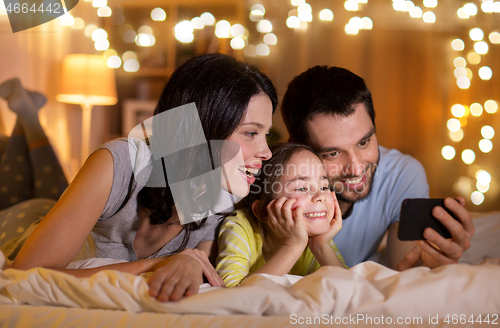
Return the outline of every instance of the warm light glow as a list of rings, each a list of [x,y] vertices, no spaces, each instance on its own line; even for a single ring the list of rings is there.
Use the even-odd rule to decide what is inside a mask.
[[[357,1],[353,0],[347,0],[344,4],[344,8],[348,11],[357,11],[359,7]]]
[[[500,1],[495,1],[494,4],[494,8],[493,8],[495,13],[500,13]]]
[[[312,10],[311,6],[307,3],[302,3],[304,4],[299,5],[297,9],[300,14],[301,11],[312,12]]]
[[[354,29],[358,30],[362,29],[363,25],[363,23],[360,17],[352,17],[349,21],[349,23],[348,24],[352,26]]]
[[[476,65],[480,63],[481,61],[481,56],[475,52],[469,52],[468,56],[467,54],[467,59],[470,64]]]
[[[487,113],[491,114],[495,113],[498,109],[498,105],[496,101],[492,100],[487,100],[484,105],[484,108]]]
[[[474,205],[479,205],[483,203],[484,201],[484,194],[478,191],[474,191],[471,195],[471,200]]]
[[[458,131],[460,129],[461,125],[459,120],[455,118],[453,118],[448,120],[447,125],[448,129],[453,132],[454,131]]]
[[[466,72],[466,77],[470,80],[472,80],[473,74],[471,69],[467,68],[465,68]]]
[[[482,184],[490,184],[491,182],[491,176],[487,171],[483,170],[478,170],[475,175],[475,177],[478,182]]]
[[[481,193],[485,193],[489,190],[490,186],[489,184],[483,184],[478,181],[476,184],[476,187]]]
[[[478,10],[477,6],[473,3],[469,3],[465,5],[464,4],[463,8],[466,14],[470,16],[472,16],[476,15]]]
[[[135,41],[138,46],[145,47],[150,47],[154,45],[156,40],[155,39],[153,35],[144,33],[141,33],[137,35],[136,41]]]
[[[406,0],[405,3],[405,7],[404,11],[409,12],[410,12],[412,8],[413,9],[415,5],[414,5],[413,1],[410,0]]]
[[[154,8],[151,12],[151,17],[153,21],[164,21],[166,18],[166,13],[162,8],[156,7],[158,8]]]
[[[240,36],[236,36],[238,37],[235,37],[231,40],[230,45],[233,49],[238,50],[240,50],[244,48],[245,46],[245,40]]]
[[[393,8],[397,11],[405,11],[406,9],[406,1],[404,0],[393,0]]]
[[[81,18],[75,18],[75,21],[72,27],[72,29],[83,29],[85,25],[85,23],[83,19]]]
[[[110,17],[112,15],[112,11],[110,7],[106,6],[99,8],[97,13],[99,17]]]
[[[67,13],[60,17],[60,22],[62,26],[73,26],[75,22],[75,20],[73,16],[71,14]]]
[[[411,17],[416,18],[421,18],[423,14],[423,12],[421,8],[417,6],[416,6],[412,8],[409,13]]]
[[[95,40],[94,46],[97,51],[104,51],[109,49],[110,44],[108,40],[106,39],[101,39],[96,41]]]
[[[137,54],[136,56],[135,52],[131,51],[129,51],[125,52],[122,56],[122,61],[125,62],[131,59],[137,60]]]
[[[92,2],[92,6],[95,8],[99,8],[102,7],[107,6],[107,0],[93,0]]]
[[[345,25],[345,33],[349,35],[354,35],[358,34],[359,30],[350,24],[349,23]]]
[[[332,11],[329,9],[324,9],[320,11],[319,15],[319,19],[323,21],[332,21],[334,19],[334,15]]]
[[[120,67],[122,62],[119,56],[115,55],[112,55],[107,59],[107,63],[108,67],[115,69],[116,69]]]
[[[269,33],[265,35],[263,39],[264,43],[265,43],[269,45],[276,45],[277,43],[277,39],[276,35],[272,33]]]
[[[272,32],[273,27],[271,22],[268,20],[261,20],[257,25],[257,30],[262,33],[268,33]]]
[[[468,89],[470,86],[470,79],[466,76],[462,76],[458,78],[457,79],[457,84],[460,89]]]
[[[300,11],[298,14],[298,18],[303,22],[311,22],[313,18],[312,13],[308,11]]]
[[[127,72],[135,72],[139,70],[140,66],[139,62],[135,59],[129,59],[123,63],[123,69]]]
[[[479,54],[485,54],[487,53],[489,48],[487,43],[483,41],[479,41],[474,44],[474,50]]]
[[[474,41],[479,41],[483,39],[484,35],[483,31],[479,28],[474,28],[470,30],[469,34],[470,38]]]
[[[466,60],[462,57],[456,57],[453,62],[455,67],[466,67]]]
[[[204,27],[204,25],[202,19],[199,17],[193,17],[195,18],[191,19],[191,23],[194,29],[203,29]]]
[[[458,142],[462,140],[464,136],[464,133],[462,129],[457,130],[459,131],[453,131],[455,132],[450,131],[449,134],[450,139],[451,139],[456,142]]]
[[[452,41],[451,45],[453,50],[457,51],[461,51],[464,50],[465,45],[463,41],[460,39],[456,39]]]
[[[478,72],[479,76],[482,80],[490,80],[492,76],[492,70],[488,66],[484,66],[480,68]]]
[[[291,4],[294,6],[298,6],[305,3],[305,0],[291,0]]]
[[[457,14],[460,19],[467,19],[471,16],[468,14],[467,13],[463,7],[457,10]]]
[[[467,76],[467,72],[465,68],[463,67],[459,67],[454,70],[454,75],[457,79],[462,76]]]
[[[451,107],[451,111],[452,115],[458,118],[464,116],[466,112],[465,107],[462,105],[460,104],[456,104]]]
[[[136,38],[137,35],[136,35],[135,31],[131,30],[128,30],[124,32],[123,37],[123,41],[127,43],[131,43],[135,42]]]
[[[138,30],[138,34],[153,34],[153,32],[152,28],[146,25],[141,26]]]
[[[373,26],[373,21],[368,17],[364,17],[361,19],[362,25],[362,29],[367,30],[372,30]]]
[[[215,20],[214,16],[210,13],[208,12],[206,12],[202,14],[201,13],[200,17],[204,26],[211,26],[215,24]]]
[[[109,49],[107,50],[103,53],[103,57],[106,61],[112,56],[117,55],[117,52],[113,49]]]
[[[494,2],[490,0],[486,0],[486,1],[483,0],[483,3],[481,5],[481,9],[486,13],[493,13],[494,11]]]
[[[436,19],[436,18],[435,14],[431,11],[428,11],[423,14],[422,18],[425,23],[435,23]]]
[[[256,49],[255,45],[249,45],[244,48],[244,52],[245,56],[250,57],[255,57],[257,56]]]
[[[239,37],[243,36],[245,32],[244,27],[240,24],[234,24],[230,29],[230,33],[232,37]]]
[[[194,38],[193,31],[194,30],[193,26],[191,22],[187,20],[184,20],[175,25],[174,30],[175,37],[179,42],[184,43],[188,43],[192,42]],[[215,32],[217,35],[217,28]]]
[[[252,11],[251,11],[249,16],[251,21],[255,21],[254,22],[262,20],[264,16],[264,13],[262,11],[258,10],[254,10]]]
[[[286,23],[287,27],[292,28],[299,28],[301,23],[298,17],[294,16],[291,16],[287,18]]]
[[[492,44],[500,44],[500,33],[498,32],[493,32],[489,34],[489,39]]]
[[[491,139],[493,138],[495,133],[494,129],[491,126],[487,125],[486,125],[481,128],[481,135],[486,139]]]
[[[483,108],[481,104],[477,103],[473,103],[470,107],[470,111],[472,115],[476,117],[480,116],[483,112]]]
[[[456,153],[454,148],[452,146],[446,145],[448,146],[443,147],[441,152],[444,159],[449,160],[453,159],[454,158]]]
[[[107,40],[107,34],[105,30],[101,29],[96,29],[92,34],[92,40],[95,41],[103,40]]]
[[[262,56],[268,56],[270,52],[270,49],[268,45],[262,43],[256,46],[256,51],[257,55]]]
[[[473,163],[475,159],[475,154],[472,150],[468,149],[467,149],[462,152],[462,160],[465,164],[469,165]]]
[[[483,139],[479,141],[479,146],[480,150],[484,153],[489,153],[492,149],[493,145],[491,141],[492,140],[485,139]]]
[[[259,11],[264,15],[266,11],[264,6],[261,4],[256,4],[252,5],[252,6],[250,10],[251,12],[254,11]]]
[[[424,0],[423,3],[424,6],[428,8],[435,8],[437,6],[438,2],[437,0]]]

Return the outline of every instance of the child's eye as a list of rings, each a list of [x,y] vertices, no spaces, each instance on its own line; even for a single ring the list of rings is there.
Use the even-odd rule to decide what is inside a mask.
[[[324,186],[319,189],[321,190],[328,190],[329,191],[330,190],[328,186]]]
[[[340,153],[337,151],[332,151],[334,152],[327,153],[322,155],[323,158],[331,158],[335,157]]]
[[[300,187],[300,188],[295,189],[296,191],[303,192],[307,192],[308,189],[304,187]]]

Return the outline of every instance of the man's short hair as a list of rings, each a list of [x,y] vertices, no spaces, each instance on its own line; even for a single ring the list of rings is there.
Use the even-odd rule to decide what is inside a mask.
[[[281,113],[287,128],[290,135],[290,141],[309,144],[309,134],[307,130],[307,120],[312,119],[313,116],[320,113],[338,115],[346,117],[354,113],[356,105],[363,103],[366,108],[374,126],[375,126],[375,114],[371,94],[362,78],[346,69],[338,67],[315,66],[295,77],[290,83],[282,101]]]

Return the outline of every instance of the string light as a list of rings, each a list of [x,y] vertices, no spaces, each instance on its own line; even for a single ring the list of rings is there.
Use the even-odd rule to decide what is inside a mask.
[[[472,164],[475,160],[475,155],[474,151],[473,151],[469,149],[465,149],[462,153],[461,157],[463,162],[468,165]]]
[[[256,50],[257,55],[262,56],[268,56],[270,52],[270,50],[269,46],[263,43],[262,43],[258,45],[257,45],[255,50]]]
[[[412,8],[409,13],[412,18],[421,18],[423,14],[423,10],[420,7],[416,6]]]
[[[208,12],[204,12],[204,13],[200,15],[200,17],[204,26],[213,26],[215,23],[215,18],[212,14]]]
[[[277,43],[277,39],[276,35],[272,33],[267,33],[263,38],[264,43],[265,43],[269,45],[276,45]]]
[[[452,146],[446,145],[448,146],[443,147],[441,152],[444,159],[449,160],[453,159],[454,158],[456,153],[454,148]]]
[[[127,72],[136,72],[140,69],[140,65],[138,61],[135,59],[129,59],[123,63],[123,69]]]
[[[495,133],[494,129],[491,126],[487,125],[486,125],[481,128],[481,135],[486,139],[491,139],[493,138]]]
[[[154,8],[151,12],[151,17],[153,21],[165,21],[165,20],[167,16],[165,11],[161,8],[157,7],[158,8]]]
[[[500,44],[500,33],[496,32],[493,32],[489,34],[489,39],[492,44]]]
[[[287,18],[286,23],[287,27],[292,28],[299,28],[301,23],[299,18],[296,16],[291,16]]]
[[[470,79],[466,76],[461,76],[457,78],[457,84],[460,89],[468,89],[470,86]]]
[[[456,39],[452,41],[451,45],[453,50],[458,51],[463,51],[465,47],[465,46],[464,42],[460,39]]]
[[[268,20],[261,20],[257,25],[257,30],[262,33],[268,33],[272,32],[273,27],[271,22]]]
[[[492,100],[487,100],[484,105],[484,108],[487,113],[491,114],[495,113],[498,109],[498,105],[496,101]]]
[[[480,150],[484,153],[488,153],[492,150],[493,146],[492,141],[487,139],[483,139],[479,141],[479,146]]]
[[[483,41],[479,41],[474,44],[474,50],[479,54],[485,54],[488,52],[488,48],[489,48],[487,43]]]
[[[474,191],[471,195],[471,200],[474,205],[479,205],[483,203],[484,201],[484,194],[478,191]]]
[[[104,6],[99,8],[97,13],[99,17],[110,17],[112,15],[112,11],[110,7],[106,6]]]
[[[479,76],[482,80],[490,80],[492,76],[492,70],[488,66],[484,66],[480,68],[478,72]]]
[[[472,16],[476,15],[478,10],[477,6],[473,3],[469,3],[465,5],[464,4],[463,9],[468,16]]]
[[[473,103],[470,107],[470,111],[472,115],[476,117],[480,116],[483,112],[483,108],[481,104],[477,103]]]
[[[471,40],[476,41],[480,41],[483,39],[484,35],[483,31],[479,28],[474,28],[470,30],[469,35],[471,39]]]
[[[324,9],[320,11],[319,15],[319,19],[322,21],[331,21],[334,19],[334,15],[332,11],[329,9]]]
[[[481,61],[481,56],[475,52],[471,52],[467,55],[467,59],[470,64],[476,65],[480,63]]]
[[[431,11],[428,11],[423,14],[422,18],[425,23],[435,23],[436,19],[436,18],[435,14]]]
[[[245,40],[240,36],[238,36],[231,39],[230,45],[233,49],[237,50],[240,50],[244,48],[246,44],[245,45]]]
[[[107,60],[107,63],[108,67],[115,69],[119,68],[121,66],[122,62],[119,56],[115,55],[112,55],[114,56],[110,56]]]
[[[464,133],[462,129],[457,130],[459,131],[450,131],[449,134],[450,139],[456,142],[458,142],[462,140],[464,136]]]

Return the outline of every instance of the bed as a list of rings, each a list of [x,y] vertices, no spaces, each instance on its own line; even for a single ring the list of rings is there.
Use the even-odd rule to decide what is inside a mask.
[[[258,275],[251,276],[239,288],[221,288],[202,285],[199,294],[186,298],[176,303],[160,303],[148,296],[147,275],[137,276],[110,270],[101,272],[89,278],[81,279],[55,271],[39,268],[23,271],[6,268],[0,272],[0,327],[178,327],[274,327],[329,325],[344,326],[389,326],[397,324],[408,326],[453,326],[460,325],[484,327],[487,320],[492,327],[500,323],[500,213],[493,213],[474,220],[476,231],[471,249],[463,257],[463,263],[445,266],[431,270],[420,267],[398,273],[370,260],[346,270],[334,267],[325,267],[306,277]],[[5,265],[5,259],[0,255],[0,264]]]

